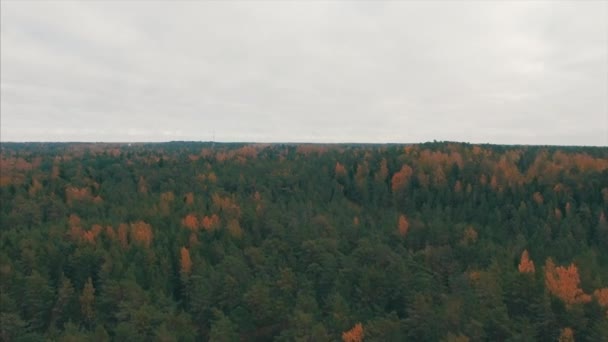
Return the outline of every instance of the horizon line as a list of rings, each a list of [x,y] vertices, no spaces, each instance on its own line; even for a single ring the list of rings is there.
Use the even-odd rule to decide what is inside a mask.
[[[475,145],[515,146],[562,147],[585,147],[608,148],[608,145],[574,145],[566,144],[562,145],[556,144],[537,144],[515,143],[472,142],[448,140],[436,140],[420,142],[356,142],[352,141],[348,142],[296,141],[226,141],[200,140],[178,140],[156,141],[50,141],[0,141],[0,145],[5,144],[89,144],[110,145],[114,144],[125,145],[162,144],[178,143],[223,144],[242,144],[261,145],[265,144],[276,145],[418,145],[438,143],[449,143]]]

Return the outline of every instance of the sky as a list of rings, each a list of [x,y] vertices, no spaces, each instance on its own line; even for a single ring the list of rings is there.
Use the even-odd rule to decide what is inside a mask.
[[[0,141],[81,141],[106,142],[163,141],[315,142],[410,143],[438,140],[460,141],[473,143],[608,146],[608,1],[489,1],[389,1],[383,2],[349,1],[216,1],[6,1],[0,4]]]

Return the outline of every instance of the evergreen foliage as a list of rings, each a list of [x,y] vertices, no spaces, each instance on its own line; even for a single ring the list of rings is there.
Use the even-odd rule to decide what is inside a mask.
[[[2,144],[0,167],[0,341],[52,340],[63,341],[337,341],[571,341],[608,341],[608,148],[474,145],[448,142],[406,145],[224,144],[174,142],[161,144]]]

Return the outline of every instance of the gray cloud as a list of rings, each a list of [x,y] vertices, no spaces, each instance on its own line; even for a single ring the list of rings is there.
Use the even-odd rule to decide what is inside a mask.
[[[608,145],[608,3],[601,1],[574,2],[345,2],[143,2],[3,1],[1,10],[1,140],[6,141],[132,141],[211,140],[214,133],[217,141],[409,142],[448,140],[498,143]]]

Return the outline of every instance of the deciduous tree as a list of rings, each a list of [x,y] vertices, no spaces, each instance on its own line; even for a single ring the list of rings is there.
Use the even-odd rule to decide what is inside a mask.
[[[199,222],[197,216],[194,214],[188,214],[182,221],[182,225],[193,231],[195,231],[197,230],[199,226]]]
[[[407,235],[409,228],[409,223],[405,215],[403,215],[403,214],[399,216],[398,223],[398,233],[403,237],[405,237]]]
[[[545,265],[545,283],[548,290],[554,295],[562,300],[569,305],[589,302],[592,298],[583,292],[583,290],[579,287],[580,281],[577,267],[573,264],[571,264],[567,267],[560,266],[556,267],[552,259],[548,258]]]
[[[412,168],[408,165],[403,165],[400,171],[394,174],[391,181],[392,189],[394,193],[401,191],[406,187],[410,180],[413,173]]]
[[[535,266],[533,261],[529,258],[529,254],[527,250],[524,250],[521,255],[520,265],[519,263],[518,268],[518,269],[520,273],[534,273],[535,271]]]
[[[562,329],[560,335],[558,339],[558,342],[575,342],[574,335],[574,333],[572,329],[568,327]]]
[[[342,333],[342,340],[345,342],[359,342],[363,341],[364,336],[364,332],[363,327],[361,323],[357,323],[354,327],[349,330]]]
[[[133,240],[141,243],[144,247],[149,247],[152,241],[153,237],[152,227],[145,222],[141,221],[136,222],[131,224],[131,235]]]
[[[180,270],[182,274],[186,274],[187,275],[191,273],[192,266],[192,262],[190,256],[189,250],[185,247],[182,247],[180,251]]]

